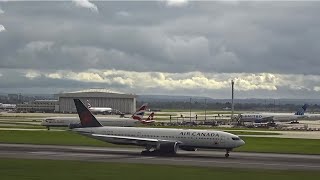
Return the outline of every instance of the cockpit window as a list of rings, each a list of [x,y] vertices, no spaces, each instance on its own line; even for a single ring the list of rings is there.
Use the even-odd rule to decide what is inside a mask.
[[[236,137],[232,137],[232,140],[240,140],[240,138]]]

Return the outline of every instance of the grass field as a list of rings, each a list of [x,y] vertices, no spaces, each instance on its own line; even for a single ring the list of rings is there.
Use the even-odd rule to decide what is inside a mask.
[[[37,125],[21,125],[5,124],[0,124],[0,128],[13,128],[28,129],[47,129],[46,127]],[[65,127],[64,129],[66,129]]]
[[[257,152],[261,152],[282,153],[306,154],[320,154],[320,140],[314,139],[300,139],[278,138],[267,138],[247,137],[242,137],[242,138],[246,143],[245,145],[240,147],[234,150],[236,151]]]
[[[95,146],[114,147],[125,147],[120,145],[115,145],[107,143],[83,136],[77,134],[69,131],[20,131],[0,130],[0,143],[14,143],[37,144],[67,145]],[[256,152],[263,152],[284,153],[307,154],[320,154],[320,140],[306,139],[296,139],[274,138],[243,137],[246,143],[245,145],[239,148],[235,149],[235,151]]]
[[[72,145],[103,146],[116,146],[111,144],[110,144],[90,138],[76,134],[77,133],[66,131],[23,131],[5,130],[1,130],[0,133],[0,142],[3,143],[16,143],[37,144],[42,144],[63,145]]]
[[[157,165],[128,164],[124,163],[111,163],[89,162],[55,160],[34,160],[12,159],[0,159],[0,169],[1,179],[6,180],[33,180],[37,179],[56,180],[68,180],[72,179],[77,180],[123,180],[127,179],[133,180],[137,179],[141,180],[148,179],[156,180],[171,179],[175,179],[192,180],[197,179],[206,180],[219,179],[228,180],[243,179],[250,180],[252,179],[267,180],[271,179],[276,180],[290,180],[313,179],[318,179],[320,176],[320,171],[295,171],[267,170],[245,169],[219,168],[209,168],[185,166]]]

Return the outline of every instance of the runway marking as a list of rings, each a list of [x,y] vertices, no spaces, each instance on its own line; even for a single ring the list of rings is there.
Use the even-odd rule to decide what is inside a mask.
[[[133,158],[128,158],[131,159],[155,159],[157,157],[131,157]]]
[[[36,151],[32,152],[27,152],[33,154],[46,155],[51,155],[58,154],[56,152],[46,151]]]

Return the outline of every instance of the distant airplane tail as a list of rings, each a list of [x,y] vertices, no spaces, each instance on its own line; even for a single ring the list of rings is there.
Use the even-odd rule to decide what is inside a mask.
[[[305,104],[301,107],[302,108],[298,110],[295,114],[296,115],[304,115],[305,112],[308,106],[309,105]]]
[[[144,124],[153,123],[155,122],[154,117],[154,112],[152,112],[146,120],[141,120],[140,122]]]
[[[143,121],[143,117],[146,110],[148,104],[146,103],[144,104],[133,114],[131,118],[137,120],[141,121],[142,119]]]
[[[90,108],[92,107],[90,103],[89,104],[89,100],[87,100],[87,107]]]
[[[79,116],[81,124],[81,127],[102,127],[102,126],[98,120],[97,122],[97,120],[83,103],[78,99],[74,99],[75,107],[76,105],[77,112]]]
[[[152,112],[146,120],[153,120],[154,116],[154,112]]]

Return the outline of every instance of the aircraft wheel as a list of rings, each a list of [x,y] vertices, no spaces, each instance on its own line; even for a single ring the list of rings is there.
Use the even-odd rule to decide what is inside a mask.
[[[225,156],[227,159],[229,157],[229,153],[226,153]]]

